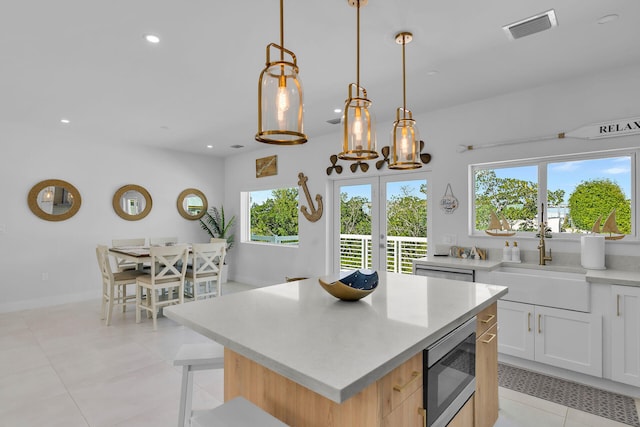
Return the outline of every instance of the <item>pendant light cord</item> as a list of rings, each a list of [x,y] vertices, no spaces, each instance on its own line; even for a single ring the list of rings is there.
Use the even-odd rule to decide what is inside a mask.
[[[283,6],[284,0],[280,0],[280,45],[281,61],[284,61],[284,17]]]
[[[357,2],[357,78],[356,83],[358,92],[360,89],[360,84],[359,80],[360,72],[360,0],[356,0]]]
[[[402,56],[403,78],[403,118],[407,119],[406,118],[406,73],[405,54],[406,36],[402,35]]]

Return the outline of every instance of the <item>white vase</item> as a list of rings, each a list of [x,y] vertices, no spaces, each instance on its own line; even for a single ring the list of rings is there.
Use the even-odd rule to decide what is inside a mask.
[[[227,283],[228,277],[228,265],[226,264],[224,264],[221,269],[220,274],[220,283]]]

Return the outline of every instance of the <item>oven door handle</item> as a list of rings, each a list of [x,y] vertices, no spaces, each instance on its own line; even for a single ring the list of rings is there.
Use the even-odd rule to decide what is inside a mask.
[[[417,371],[413,371],[411,375],[411,378],[406,384],[402,385],[394,385],[393,390],[396,391],[401,392],[411,384],[417,380],[422,375],[421,372]]]

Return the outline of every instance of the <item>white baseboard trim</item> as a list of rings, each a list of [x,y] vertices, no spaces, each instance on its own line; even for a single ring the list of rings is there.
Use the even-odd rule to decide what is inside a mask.
[[[638,399],[640,396],[640,388],[606,379],[575,372],[545,364],[499,353],[498,358],[499,362],[554,377],[590,386],[611,392],[620,394]]]
[[[96,300],[98,305],[100,302],[100,290],[96,291],[96,290],[79,293],[57,295],[34,299],[17,301],[5,303],[0,303],[0,313],[6,313],[34,309],[71,303],[90,300]]]

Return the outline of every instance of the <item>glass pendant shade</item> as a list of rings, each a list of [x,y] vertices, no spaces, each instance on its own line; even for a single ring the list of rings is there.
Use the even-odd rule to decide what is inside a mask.
[[[254,138],[260,142],[278,145],[295,145],[307,142],[307,137],[303,131],[303,91],[301,82],[298,75],[299,71],[294,53],[284,48],[283,7],[283,0],[280,0],[280,44],[270,43],[266,49],[266,65],[260,75],[258,86],[258,131]],[[277,60],[271,60],[272,49],[276,51]]]
[[[267,49],[267,63],[265,68],[261,73],[259,81],[258,98],[259,105],[258,120],[259,131],[256,137],[256,141],[280,145],[292,145],[301,144],[307,142],[307,137],[303,132],[303,97],[302,84],[298,75],[298,68],[295,61],[295,56],[290,52],[272,43]],[[270,62],[269,53],[270,47],[278,48],[292,56],[292,62],[280,61]]]
[[[394,122],[391,136],[392,140],[392,157],[389,166],[390,169],[414,169],[422,167],[420,160],[420,144],[419,131],[410,111],[398,107],[396,117],[396,121]]]
[[[406,74],[405,47],[407,43],[411,42],[413,37],[411,33],[403,32],[396,35],[396,43],[402,45],[403,94],[403,106],[396,109],[396,120],[393,125],[391,136],[392,156],[388,167],[391,169],[414,169],[421,168],[422,164],[420,158],[420,143],[419,132],[410,110],[406,109]]]
[[[374,117],[372,113],[369,109],[371,102],[367,97],[366,90],[354,84],[349,84],[349,97],[345,102],[344,114],[342,119],[343,131],[343,150],[339,153],[338,158],[346,160],[368,160],[377,158],[376,142],[374,124]]]

